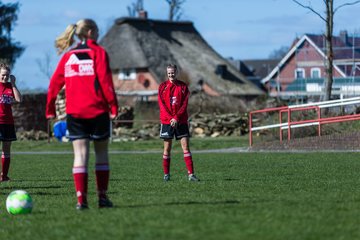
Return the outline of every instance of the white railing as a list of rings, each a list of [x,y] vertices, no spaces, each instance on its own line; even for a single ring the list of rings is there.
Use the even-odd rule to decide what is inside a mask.
[[[320,109],[342,106],[360,104],[360,97],[356,97],[352,98],[349,98],[334,100],[303,104],[280,107],[274,108],[270,108],[259,110],[253,111],[249,113],[249,145],[252,146],[253,144],[253,132],[261,130],[275,128],[279,128],[280,141],[282,141],[283,136],[281,131],[287,129],[288,131],[288,140],[292,139],[291,138],[291,129],[304,127],[316,125],[318,126],[318,135],[321,136],[321,125],[325,124],[341,122],[349,121],[360,120],[360,114],[351,114],[334,117],[322,117]],[[253,115],[261,113],[275,113],[277,112],[279,116],[279,123],[259,126],[253,127]],[[291,118],[291,113],[295,111],[307,111],[312,109],[317,111],[317,116],[313,119],[307,120],[293,121]],[[287,112],[287,122],[282,122],[282,114]]]

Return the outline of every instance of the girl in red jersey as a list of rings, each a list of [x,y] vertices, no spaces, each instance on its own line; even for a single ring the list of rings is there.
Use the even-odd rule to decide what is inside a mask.
[[[188,172],[188,181],[199,181],[199,179],[195,176],[191,152],[189,146],[189,138],[190,136],[188,122],[188,115],[187,110],[188,100],[190,93],[186,84],[176,78],[178,72],[176,65],[170,64],[166,68],[168,80],[160,84],[158,92],[158,100],[160,111],[160,119],[161,123],[160,138],[164,140],[163,163],[164,177],[164,181],[170,181],[170,165],[172,142],[173,138],[180,141],[183,152],[184,159]]]
[[[65,85],[67,124],[69,133],[68,138],[72,141],[74,152],[74,162],[72,170],[77,198],[77,202],[76,209],[81,210],[88,208],[87,194],[88,182],[89,140],[94,140],[95,155],[95,170],[98,199],[98,208],[114,206],[108,198],[106,194],[108,188],[110,168],[109,168],[108,145],[108,141],[110,134],[110,119],[114,119],[118,113],[118,104],[112,79],[112,75],[109,64],[108,56],[105,50],[97,44],[98,34],[98,28],[96,23],[90,19],[83,19],[74,24],[69,25],[66,29],[64,33],[57,38],[55,44],[60,54],[74,43],[74,35],[76,35],[80,41],[77,46],[64,53],[50,81],[47,98],[46,116],[49,120],[55,117],[55,102],[57,94]]]
[[[15,102],[21,102],[21,95],[15,84],[16,80],[15,76],[10,74],[10,67],[6,64],[0,62],[0,93],[1,91],[0,100],[0,141],[2,141],[2,153],[1,157],[2,163],[2,168],[0,181],[9,181],[8,173],[10,165],[10,161],[11,145],[12,141],[17,140],[16,135],[13,118],[11,105]]]

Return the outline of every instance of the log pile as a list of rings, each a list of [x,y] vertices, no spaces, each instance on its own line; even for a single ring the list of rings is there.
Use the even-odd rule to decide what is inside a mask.
[[[196,137],[208,137],[231,136],[240,136],[248,133],[248,118],[246,113],[222,113],[224,114],[216,113],[201,113],[197,112],[189,118],[191,136]],[[134,108],[129,106],[119,107],[119,114],[113,123],[112,139],[115,141],[135,141],[141,139],[148,139],[159,138],[160,126],[159,122],[150,119],[147,124],[145,120],[140,128],[138,123],[134,129]],[[57,118],[61,120],[66,118],[65,107],[66,102],[65,97],[65,89],[62,89],[60,93],[58,94],[56,102],[56,110]],[[233,103],[229,103],[230,106]],[[220,100],[223,102],[224,99]]]
[[[193,136],[200,137],[204,137],[208,136],[212,137],[225,136],[238,136],[246,134],[248,131],[248,120],[247,115],[238,113],[222,114],[201,114],[201,113],[191,117],[190,122],[190,129]]]
[[[190,121],[190,129],[192,137],[209,137],[232,136],[238,136],[246,134],[248,131],[248,118],[246,114],[234,113],[229,114],[198,114],[191,116]],[[161,124],[157,123],[152,124],[144,124],[140,129],[121,127],[113,127],[113,141],[135,141],[141,139],[150,139],[159,138],[160,125]]]
[[[115,141],[130,141],[145,140],[159,138],[159,134],[160,128],[159,124],[144,124],[141,129],[122,127],[115,128],[113,129],[113,133],[112,140]]]
[[[48,139],[48,133],[44,131],[38,130],[40,131],[34,130],[31,130],[27,131],[19,131],[16,133],[17,137],[17,139],[21,141],[22,140],[44,140]]]
[[[55,102],[56,112],[56,116],[58,120],[62,120],[66,119],[66,103],[65,92],[65,88],[63,87],[60,91]]]
[[[114,123],[114,128],[123,127],[127,128],[131,128],[133,127],[134,113],[134,108],[130,106],[123,106],[119,108],[118,115],[115,120]]]

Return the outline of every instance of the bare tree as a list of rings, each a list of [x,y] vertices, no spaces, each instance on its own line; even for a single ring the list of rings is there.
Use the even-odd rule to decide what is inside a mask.
[[[165,0],[169,5],[169,15],[168,20],[171,21],[177,21],[181,18],[182,14],[182,4],[187,0]]]
[[[144,7],[143,0],[137,0],[130,5],[132,6],[127,6],[128,13],[130,17],[136,17],[138,13],[144,9]]]
[[[326,65],[327,81],[325,81],[325,93],[324,100],[328,100],[331,98],[331,94],[333,81],[333,58],[334,58],[332,41],[334,21],[333,21],[335,13],[341,8],[347,6],[354,5],[360,2],[360,0],[350,2],[342,4],[334,8],[334,0],[323,0],[326,7],[325,16],[321,14],[312,7],[310,1],[306,4],[301,3],[297,0],[291,0],[294,2],[304,8],[309,10],[318,16],[325,22],[326,26],[325,38],[326,54]]]
[[[287,46],[282,46],[278,49],[273,50],[271,53],[270,53],[268,58],[271,59],[282,59],[288,52],[289,51],[289,47]]]
[[[36,59],[36,62],[38,66],[41,73],[50,80],[51,77],[53,72],[52,62],[52,58],[50,53],[45,51],[44,56],[42,59]]]

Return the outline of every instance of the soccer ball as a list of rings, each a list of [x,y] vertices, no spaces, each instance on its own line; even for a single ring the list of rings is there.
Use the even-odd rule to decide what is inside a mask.
[[[6,206],[8,213],[12,214],[13,215],[30,213],[32,210],[33,204],[31,196],[25,191],[23,190],[18,190],[11,192],[8,196],[6,202]]]

